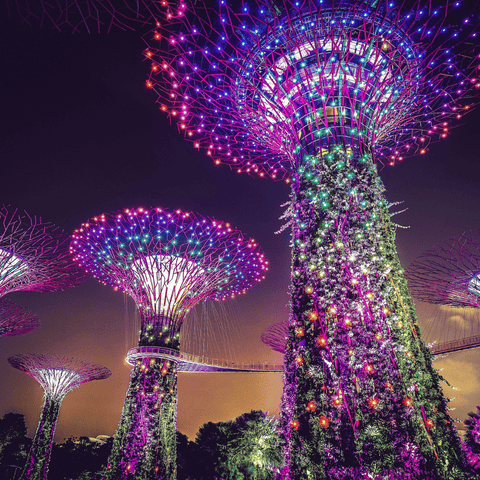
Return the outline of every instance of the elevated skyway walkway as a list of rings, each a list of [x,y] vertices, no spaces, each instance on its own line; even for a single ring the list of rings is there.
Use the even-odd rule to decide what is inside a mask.
[[[144,358],[159,358],[177,363],[177,372],[202,373],[224,372],[227,373],[254,373],[283,372],[283,364],[259,363],[243,363],[233,362],[222,359],[212,359],[207,357],[199,356],[162,347],[157,347],[150,346],[146,347],[137,347],[130,350],[127,355],[126,360],[129,364],[133,366],[137,360]]]
[[[147,346],[149,347],[137,347],[130,350],[127,355],[126,360],[129,364],[133,366],[137,360],[144,358],[157,358],[175,362],[177,365],[177,372],[198,373],[212,373],[216,372],[233,373],[254,373],[283,372],[283,364],[277,364],[253,362],[233,362],[223,359],[215,359],[182,352],[172,349],[161,347]],[[434,345],[431,349],[432,355],[443,355],[480,347],[480,335],[476,335],[467,338],[454,340]]]
[[[480,347],[480,335],[476,335],[470,337],[449,341],[442,343],[434,345],[431,349],[432,354],[437,355],[442,355],[456,352]]]

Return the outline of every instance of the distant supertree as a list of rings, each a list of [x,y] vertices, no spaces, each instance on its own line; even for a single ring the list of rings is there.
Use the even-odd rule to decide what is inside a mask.
[[[267,269],[267,263],[253,239],[247,240],[227,223],[201,217],[200,215],[156,208],[147,209],[137,208],[118,213],[99,215],[74,232],[71,249],[76,261],[99,280],[129,294],[135,302],[141,314],[141,329],[138,347],[135,351],[137,361],[132,371],[130,383],[108,466],[107,479],[176,479],[176,426],[177,378],[175,356],[180,348],[180,328],[188,311],[196,304],[210,298],[220,300],[243,293],[255,283],[263,279]]]
[[[262,333],[261,338],[262,342],[268,346],[272,349],[282,354],[285,354],[288,338],[288,330],[289,324],[288,320],[285,320],[274,324],[270,326]]]
[[[456,307],[471,307],[476,308],[480,307],[480,230],[475,230],[464,234],[459,237],[444,241],[421,255],[409,266],[406,273],[410,290],[413,296],[425,302]]]
[[[24,468],[20,477],[21,480],[45,480],[47,476],[55,429],[61,404],[66,394],[73,389],[88,381],[105,379],[111,375],[111,371],[102,366],[81,362],[72,358],[59,357],[55,355],[21,354],[8,358],[10,365],[32,376],[44,389],[44,402],[36,433]]]
[[[59,229],[51,224],[44,223],[39,219],[26,214],[22,215],[15,210],[8,211],[7,207],[3,206],[0,210],[0,298],[9,293],[20,291],[29,291],[46,292],[58,290],[72,286],[81,280],[80,272],[71,259],[68,253],[68,237]]]
[[[453,120],[460,118],[473,106],[469,96],[479,85],[475,41],[478,18],[462,15],[461,0],[438,6],[431,0],[288,0],[220,1],[217,7],[201,0],[179,2],[165,4],[165,14],[157,19],[156,27],[147,37],[146,59],[152,64],[147,86],[158,93],[160,108],[178,123],[179,130],[218,164],[227,164],[239,171],[286,180],[292,187],[290,207],[287,211],[292,227],[292,298],[282,403],[282,418],[286,465],[283,477],[296,480],[374,477],[381,478],[464,478],[464,459],[456,431],[448,415],[438,373],[431,367],[431,356],[420,337],[413,306],[397,255],[384,190],[374,161],[395,164],[410,155],[427,153],[429,141],[447,137]]]
[[[0,302],[0,336],[13,336],[25,334],[37,329],[40,325],[39,318],[24,308],[14,303],[1,299]]]

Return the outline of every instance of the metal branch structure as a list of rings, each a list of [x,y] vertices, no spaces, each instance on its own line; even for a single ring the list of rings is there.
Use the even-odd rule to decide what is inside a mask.
[[[435,246],[418,257],[408,268],[406,273],[410,291],[415,298],[429,303],[463,308],[467,307],[480,308],[480,231],[476,230],[465,233],[459,237],[447,240]]]
[[[17,210],[9,210],[4,205],[0,210],[0,298],[9,293],[20,291],[50,292],[73,286],[84,278],[71,260],[68,250],[68,236],[52,224],[44,223],[38,217],[32,217],[27,214],[19,214]]]
[[[288,337],[288,321],[281,321],[270,326],[262,333],[261,338],[262,342],[268,346],[275,351],[285,355],[287,345]]]
[[[24,308],[14,303],[2,299],[0,302],[0,337],[5,336],[13,336],[25,334],[34,331],[40,326],[40,322],[37,316],[36,316]]]
[[[146,85],[157,93],[161,110],[166,112],[196,149],[204,149],[216,164],[228,164],[238,172],[285,180],[293,187],[288,214],[292,228],[291,310],[286,350],[282,414],[285,466],[281,478],[294,480],[352,478],[465,479],[465,459],[439,383],[442,379],[431,365],[432,356],[421,339],[413,307],[394,243],[395,233],[375,162],[396,164],[408,156],[427,153],[429,142],[447,137],[454,121],[463,117],[473,105],[473,96],[480,83],[476,73],[478,17],[463,14],[465,6],[460,1],[436,6],[435,1],[349,0],[257,0],[250,2],[220,0],[216,7],[199,0],[192,2],[181,0],[173,4],[166,3],[153,31],[144,37],[148,46],[144,55],[152,67]]]
[[[42,387],[44,391],[44,403],[35,436],[24,468],[19,478],[23,480],[46,480],[56,426],[62,401],[67,393],[85,383],[95,380],[101,380],[109,377],[111,373],[109,369],[99,365],[82,362],[72,358],[61,357],[54,355],[28,354],[21,354],[10,357],[8,360],[11,366],[26,373],[35,379]]]
[[[11,19],[19,18],[24,22],[30,25],[36,25],[74,32],[109,32],[114,29],[127,30],[134,30],[150,24],[160,13],[159,8],[160,2],[149,0],[69,0],[65,1],[27,0],[7,0],[7,10]]]
[[[121,418],[108,465],[106,479],[176,479],[176,448],[177,356],[171,355],[165,359],[165,351],[180,352],[180,328],[186,315],[194,305],[207,299],[223,300],[243,293],[254,284],[264,278],[268,263],[253,239],[245,239],[241,232],[232,228],[229,223],[208,219],[196,214],[157,208],[138,208],[96,217],[75,231],[71,245],[71,252],[78,263],[100,281],[129,294],[135,302],[141,314],[141,329],[138,347],[130,352],[129,357],[135,362]]]

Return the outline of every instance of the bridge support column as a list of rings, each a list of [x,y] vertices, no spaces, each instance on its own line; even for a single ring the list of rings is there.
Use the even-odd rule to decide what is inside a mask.
[[[176,426],[177,404],[177,375],[175,362],[157,358],[150,358],[146,353],[143,358],[137,360],[132,372],[121,418],[115,437],[105,476],[105,480],[174,480],[176,476]]]
[[[439,383],[441,378],[431,364],[432,356],[421,339],[413,307],[397,254],[382,183],[369,155],[353,155],[338,145],[321,157],[309,157],[293,182],[292,202],[293,242],[292,277],[292,300],[288,341],[285,357],[284,390],[282,400],[282,420],[286,445],[285,453],[286,465],[282,478],[286,480],[314,480],[371,477],[386,479],[464,479],[462,451]]]

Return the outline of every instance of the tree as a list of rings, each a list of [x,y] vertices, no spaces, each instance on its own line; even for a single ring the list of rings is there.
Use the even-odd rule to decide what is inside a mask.
[[[72,437],[62,444],[55,444],[53,449],[49,475],[49,480],[62,480],[66,478],[78,480],[91,480],[101,478],[101,473],[107,462],[108,457],[112,448],[113,438],[109,438],[105,443],[92,442],[88,437],[80,437],[78,440]]]
[[[15,465],[20,466],[24,464],[32,439],[26,438],[27,430],[25,423],[24,415],[11,412],[5,414],[0,420],[0,463],[3,465]]]
[[[218,423],[208,422],[202,425],[197,433],[195,442],[201,451],[198,459],[198,478],[204,480],[212,480],[215,478],[229,479],[230,475],[228,465],[229,456],[228,445],[233,437],[233,421],[219,422]]]
[[[211,480],[217,478],[232,480],[247,478],[258,480],[265,480],[273,478],[274,473],[283,463],[277,420],[273,417],[261,411],[252,410],[251,412],[242,414],[233,421],[213,423],[209,422],[201,426],[195,440],[198,450],[195,456],[197,460],[195,471],[198,479]]]
[[[278,422],[274,416],[269,416],[266,412],[253,410],[249,413],[245,413],[234,420],[235,430],[235,434],[229,444],[229,458],[232,463],[249,477],[255,480],[265,480],[273,478],[274,471],[283,465],[283,459],[278,428]]]

